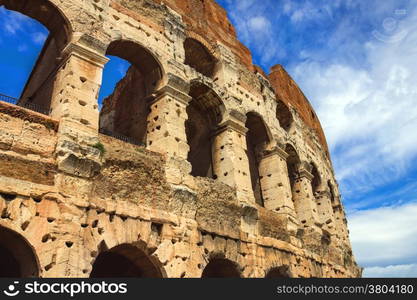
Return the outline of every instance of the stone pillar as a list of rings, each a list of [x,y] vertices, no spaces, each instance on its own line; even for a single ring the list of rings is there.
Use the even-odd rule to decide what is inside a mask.
[[[147,148],[152,151],[158,152],[167,155],[167,157],[178,157],[186,160],[188,155],[189,149],[185,128],[185,122],[187,119],[187,114],[186,109],[191,97],[183,93],[168,85],[158,91],[158,94],[150,105],[150,112],[148,119]]]
[[[289,178],[286,159],[288,158],[288,154],[283,150],[278,147],[272,151],[265,155],[261,160],[259,166],[260,182],[265,208],[277,212],[277,213],[288,214],[295,216],[295,211],[292,199],[292,193]]]
[[[249,162],[246,153],[246,134],[248,130],[241,121],[235,120],[232,119],[224,122],[219,127],[213,138],[213,167],[214,173],[218,180],[236,189],[237,197],[240,202],[254,205],[255,201],[252,189],[249,167]]]
[[[347,227],[347,223],[343,208],[341,204],[339,199],[337,199],[335,204],[333,207],[335,223],[336,231],[336,236],[342,241],[346,243],[350,242],[349,241],[348,235],[349,235]]]
[[[65,59],[57,73],[55,81],[51,104],[51,116],[56,119],[69,119],[97,131],[99,124],[99,111],[97,102],[99,91],[101,85],[103,68],[108,61],[106,57],[102,55],[82,44],[74,43],[70,43],[63,51]]]
[[[294,204],[297,215],[298,220],[300,221],[301,226],[320,226],[320,220],[317,211],[317,206],[313,194],[312,187],[312,183],[313,176],[305,167],[301,167],[299,171],[298,177],[295,181],[292,190]]]
[[[51,116],[60,120],[56,152],[58,168],[61,172],[79,177],[89,178],[100,172],[102,152],[95,146],[99,143],[98,134],[99,113],[97,100],[102,78],[102,72],[104,64],[109,60],[97,51],[88,47],[89,43],[96,47],[100,42],[88,37],[83,36],[78,42],[69,44],[63,51],[63,55],[64,59],[62,65],[58,70],[54,84],[54,90],[51,103]]]
[[[168,73],[169,83],[157,91],[155,97],[151,100],[150,107],[150,112],[148,116],[147,141],[147,149],[165,155],[167,160],[166,173],[168,182],[175,184],[184,184],[184,181],[192,179],[188,175],[191,171],[191,164],[187,161],[188,153],[190,148],[187,142],[185,123],[188,117],[186,109],[192,98],[188,94],[190,85],[180,78]]]
[[[327,231],[331,234],[335,234],[336,230],[336,226],[334,216],[333,209],[331,201],[331,195],[330,190],[326,189],[322,191],[319,191],[316,195],[316,199],[319,217],[320,217],[320,221],[323,225],[323,229]]]

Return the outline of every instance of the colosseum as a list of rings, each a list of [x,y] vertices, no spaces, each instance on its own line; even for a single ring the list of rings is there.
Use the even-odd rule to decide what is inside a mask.
[[[268,278],[279,277],[361,277],[361,270],[353,257],[345,214],[322,127],[310,103],[282,66],[275,65],[268,75],[252,62],[251,52],[239,41],[225,10],[213,0],[0,0],[0,6],[25,15],[43,24],[50,33],[19,99],[1,96],[0,111],[0,277],[73,277],[77,278],[126,277],[187,278],[214,277]],[[97,101],[105,67],[110,55],[129,61],[132,66],[101,107]]]

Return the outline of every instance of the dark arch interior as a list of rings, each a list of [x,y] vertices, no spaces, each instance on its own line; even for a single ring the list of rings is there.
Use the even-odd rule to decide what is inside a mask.
[[[296,151],[291,145],[287,145],[285,150],[288,155],[287,161],[288,173],[291,187],[293,187],[296,179],[297,179],[299,172],[300,160]]]
[[[311,164],[312,168],[312,172],[311,172],[314,177],[313,176],[312,185],[313,194],[317,193],[321,184],[321,179],[317,168],[315,164]]]
[[[11,230],[1,227],[0,228],[0,277],[4,278],[35,277],[39,275],[37,260],[32,249],[23,237]]]
[[[291,277],[288,270],[288,267],[284,266],[282,266],[280,267],[273,268],[266,274],[265,278],[289,278]]]
[[[190,95],[192,99],[187,108],[187,112],[188,118],[186,122],[186,132],[188,145],[190,146],[190,150],[188,154],[188,160],[192,166],[192,171],[190,175],[204,177],[214,177],[213,171],[212,150],[213,134],[222,118],[222,112],[225,110],[223,104],[220,98],[209,88],[202,84],[197,83],[191,85]]]
[[[61,52],[68,43],[71,36],[71,29],[68,21],[61,13],[56,6],[47,0],[1,0],[0,5],[4,5],[6,9],[18,12],[39,22],[48,29],[49,35],[28,78],[20,96],[19,104],[42,113],[48,114],[50,109],[55,76],[61,60]]]
[[[291,113],[288,107],[280,100],[278,100],[277,107],[276,115],[279,121],[280,125],[283,129],[287,131],[290,129],[293,122],[293,118]]]
[[[249,162],[251,181],[256,203],[262,206],[264,205],[261,188],[260,181],[259,169],[259,165],[263,150],[264,150],[266,145],[269,141],[269,137],[264,123],[261,117],[254,113],[248,113],[247,116],[246,127],[248,130],[246,141],[247,141],[247,154]]]
[[[185,55],[185,63],[193,68],[198,72],[208,77],[213,77],[215,72],[216,63],[216,59],[213,57],[205,46],[196,40],[191,38],[187,38],[184,43]]]
[[[106,55],[110,57],[114,56],[123,59],[132,64],[125,76],[117,84],[112,94],[107,97],[103,102],[103,106],[100,113],[100,130],[102,133],[124,137],[126,141],[132,141],[132,143],[142,144],[146,144],[147,128],[147,119],[150,111],[148,98],[157,88],[163,76],[160,65],[154,56],[145,48],[133,42],[129,41],[119,40],[111,43],[108,48]]]
[[[130,245],[120,245],[110,250],[101,252],[94,262],[92,271],[90,275],[91,278],[129,278],[133,277],[140,278],[162,278],[162,275],[159,269],[154,265],[146,254],[142,250]]]
[[[209,263],[205,268],[202,275],[202,278],[240,278],[241,276],[236,266],[236,264],[229,260],[225,259],[212,259]]]

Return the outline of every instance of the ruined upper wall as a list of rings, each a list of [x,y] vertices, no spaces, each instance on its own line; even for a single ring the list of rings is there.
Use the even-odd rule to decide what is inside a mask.
[[[287,106],[291,105],[298,113],[307,126],[315,131],[321,144],[326,152],[326,154],[329,158],[329,152],[327,142],[320,122],[312,106],[298,85],[281,65],[276,65],[271,68],[271,72],[269,76],[269,79],[275,91],[277,98],[282,101]]]
[[[143,2],[142,5],[151,1],[162,4],[165,4],[180,14],[187,26],[186,31],[189,33],[195,33],[205,38],[210,45],[214,45],[218,41],[228,46],[239,59],[243,66],[247,68],[249,72],[258,72],[267,77],[260,67],[253,65],[252,58],[250,51],[238,40],[235,28],[230,22],[226,12],[220,5],[213,0],[193,0],[189,1],[179,0],[143,0],[139,1],[117,0],[121,4],[125,5],[130,8],[140,7],[139,2]],[[328,145],[320,122],[310,103],[295,81],[291,77],[281,65],[277,65],[271,68],[271,73],[268,77],[278,99],[283,101],[288,107],[289,103],[298,113],[307,126],[315,131],[321,144],[327,155],[329,157]]]

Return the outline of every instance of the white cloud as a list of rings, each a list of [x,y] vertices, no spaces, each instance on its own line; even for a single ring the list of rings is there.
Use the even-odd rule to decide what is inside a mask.
[[[348,193],[364,192],[401,176],[407,171],[408,165],[417,155],[417,83],[417,32],[416,28],[417,12],[407,17],[399,30],[408,34],[398,43],[386,43],[370,35],[368,43],[362,46],[367,59],[361,67],[346,63],[325,63],[315,60],[314,56],[293,68],[292,72],[314,105],[320,118],[333,153],[333,158],[339,179]],[[342,32],[336,31],[337,36],[343,36]],[[349,52],[349,47],[343,49]],[[309,54],[301,53],[304,57]]]
[[[48,35],[43,32],[36,32],[32,34],[32,39],[34,43],[39,45],[43,45],[47,37],[47,36]]]
[[[366,268],[363,273],[363,277],[374,278],[417,278],[417,264],[410,264],[406,265],[392,265],[385,267],[374,267]]]
[[[257,16],[252,18],[251,18],[248,23],[249,26],[251,30],[256,31],[263,33],[267,33],[270,29],[270,22],[263,16]]]
[[[349,221],[350,235],[354,253],[359,264],[367,268],[371,268],[369,272],[380,270],[384,267],[386,274],[390,270],[389,265],[410,264],[417,264],[417,202],[389,207],[382,207],[370,210],[360,211],[354,213],[349,216]]]

